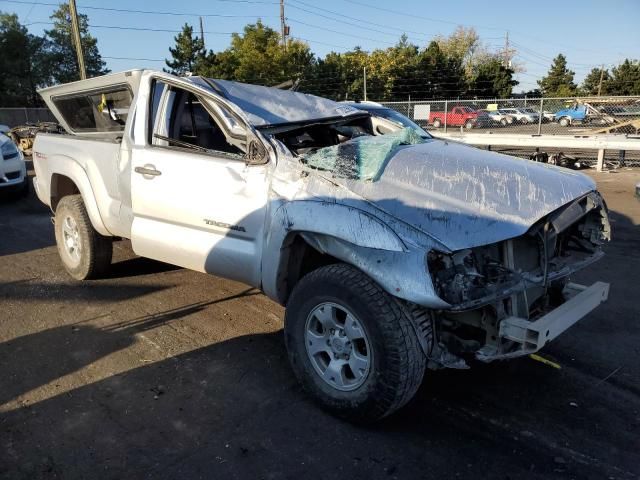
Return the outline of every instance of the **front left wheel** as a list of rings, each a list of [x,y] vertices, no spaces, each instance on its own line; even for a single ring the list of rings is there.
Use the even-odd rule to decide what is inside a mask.
[[[408,315],[398,301],[362,272],[348,265],[337,264],[318,269],[304,277],[296,286],[288,303],[285,318],[285,340],[289,357],[294,373],[305,389],[327,410],[345,419],[359,423],[367,423],[381,419],[405,405],[414,395],[421,383],[426,366],[426,359]]]

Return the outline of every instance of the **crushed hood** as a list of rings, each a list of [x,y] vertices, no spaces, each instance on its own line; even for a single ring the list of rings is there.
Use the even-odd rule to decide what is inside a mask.
[[[588,177],[577,172],[444,141],[432,139],[416,145],[400,146],[382,166],[375,179],[371,181],[349,178],[333,178],[355,194],[371,202],[378,208],[404,222],[430,235],[452,250],[485,245],[522,235],[539,219],[571,201],[595,189],[595,183]]]

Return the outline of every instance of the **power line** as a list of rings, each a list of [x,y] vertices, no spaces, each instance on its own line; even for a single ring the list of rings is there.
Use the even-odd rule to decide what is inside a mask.
[[[78,5],[78,9],[83,10],[108,11],[112,12],[123,13],[148,14],[156,15],[175,16],[204,17],[233,18],[254,18],[258,17],[265,18],[275,18],[275,15],[257,15],[217,14],[206,14],[169,11],[145,10],[105,7],[90,6]],[[26,5],[33,5],[59,7],[59,3],[35,1],[15,0],[0,0],[1,2]],[[240,2],[240,0],[234,0],[234,2],[245,3],[271,4],[275,2],[252,1]],[[216,1],[232,1],[230,0],[213,0]]]
[[[181,33],[183,30],[160,29],[140,27],[130,27],[110,25],[104,25],[88,24],[88,27],[95,28],[111,29],[120,30],[143,31],[166,33]],[[204,33],[208,34],[217,35],[232,35],[234,32],[205,31]],[[24,25],[29,26],[38,24],[43,25],[53,25],[56,23],[52,22],[37,21]]]
[[[316,25],[307,23],[300,20],[289,17],[289,21],[290,20],[299,24],[307,26],[312,28],[316,28],[324,31],[333,33],[358,39],[370,41],[389,45],[393,45],[395,43],[362,36],[343,32],[337,30],[329,29],[323,26]]]
[[[101,55],[101,58],[116,60],[140,61],[157,62],[165,62],[165,59],[155,59],[145,58],[125,57],[109,56]]]
[[[359,19],[308,4],[299,0],[293,0],[296,2],[315,9],[330,13],[334,15],[338,15],[342,18],[337,18],[303,8],[293,4],[289,4],[289,7],[314,15],[361,29],[367,30],[391,36],[398,36],[397,32],[401,32],[402,34],[411,33],[428,37],[433,38],[433,36],[428,36],[422,32],[418,32],[387,26],[372,22],[370,22]],[[362,23],[397,31],[393,33],[368,27],[362,25]],[[350,22],[342,19],[343,18],[351,19],[359,23]],[[424,39],[418,41],[421,42],[425,41]]]
[[[418,15],[413,12],[411,13],[404,12],[386,8],[372,5],[358,1],[354,0],[343,0],[346,2],[373,9],[385,12],[408,17],[420,19],[432,22],[443,23],[453,25],[464,25],[459,22],[440,19]],[[504,31],[503,28],[483,26],[476,26],[479,28]],[[468,26],[474,26],[472,25],[465,25]]]

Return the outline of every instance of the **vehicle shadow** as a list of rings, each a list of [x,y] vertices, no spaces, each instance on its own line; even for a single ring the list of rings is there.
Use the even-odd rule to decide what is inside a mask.
[[[621,428],[615,439],[616,454],[603,447],[613,439],[607,437],[609,429],[592,436],[592,424],[613,424],[611,428],[620,428],[624,418],[611,418],[609,412],[588,407],[587,402],[607,400],[603,395],[578,399],[583,414],[559,423],[556,414],[575,415],[564,393],[565,373],[525,359],[507,368],[500,364],[468,371],[428,372],[418,395],[406,409],[374,426],[359,427],[340,421],[318,409],[299,388],[288,365],[281,332],[247,335],[213,344],[78,387],[65,384],[63,375],[136,343],[136,334],[180,317],[177,312],[107,329],[88,326],[63,327],[20,338],[0,346],[2,369],[14,373],[1,379],[2,402],[47,381],[47,399],[3,411],[0,423],[0,475],[4,478],[334,478],[432,478],[477,477],[480,471],[484,478],[607,478],[615,464],[619,472],[637,471],[640,459],[632,430]],[[544,390],[558,392],[552,396],[543,395]]]
[[[111,267],[107,273],[103,278],[112,279],[134,277],[144,275],[149,275],[173,271],[182,269],[181,267],[141,257],[132,257],[112,263]]]
[[[203,310],[211,305],[258,294],[257,290],[249,288],[239,293],[219,299],[190,304],[155,314],[136,317],[123,322],[112,323],[102,328],[91,326],[88,322],[109,316],[109,312],[97,317],[19,337],[0,344],[0,364],[4,373],[0,382],[0,407],[5,404],[36,388],[48,385],[54,389],[59,386],[55,383],[68,375],[92,364],[102,358],[131,346],[136,340],[135,335]],[[120,295],[118,301],[163,289],[154,287],[145,289],[123,286],[122,292],[126,291],[128,296]],[[111,288],[101,293],[112,300],[113,294]],[[100,297],[95,295],[94,289],[92,300],[100,302]],[[24,282],[13,282],[11,286],[19,286]],[[0,297],[4,296],[0,286]],[[69,296],[68,292],[61,295]]]
[[[43,248],[55,245],[54,233],[51,224],[51,211],[39,201],[32,188],[27,197],[22,198],[0,189],[0,257]]]
[[[57,298],[64,298],[64,301],[72,304],[89,302],[98,303],[118,302],[139,297],[171,288],[173,285],[141,285],[129,283],[108,284],[102,283],[82,283],[69,281],[65,282],[46,282],[36,279],[26,279],[9,282],[0,282],[0,300],[25,303],[34,302],[48,302]]]

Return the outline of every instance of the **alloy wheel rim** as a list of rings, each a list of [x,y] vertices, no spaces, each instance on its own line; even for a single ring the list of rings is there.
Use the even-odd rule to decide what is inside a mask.
[[[62,226],[63,246],[64,250],[71,261],[76,265],[80,263],[82,248],[82,246],[78,226],[74,218],[70,216],[66,216],[63,221]]]
[[[330,302],[326,302],[316,306],[307,317],[305,328],[305,348],[309,359],[315,371],[324,382],[336,389],[342,391],[351,391],[360,387],[368,377],[372,365],[373,355],[367,333],[359,319],[343,306]]]

